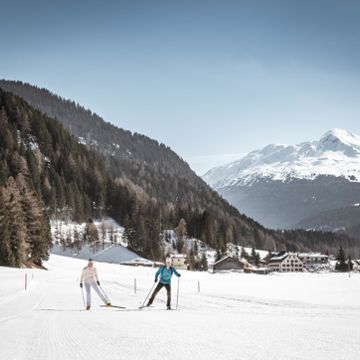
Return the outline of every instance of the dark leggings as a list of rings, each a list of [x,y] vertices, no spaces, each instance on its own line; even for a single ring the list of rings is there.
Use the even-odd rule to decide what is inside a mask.
[[[171,288],[170,284],[166,284],[158,283],[158,284],[155,289],[149,301],[150,306],[153,302],[156,296],[160,290],[164,287],[166,288],[167,294],[167,306],[169,307],[171,304]]]

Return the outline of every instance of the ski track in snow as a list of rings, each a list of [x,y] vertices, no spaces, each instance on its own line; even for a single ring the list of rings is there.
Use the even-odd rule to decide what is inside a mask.
[[[52,255],[47,265],[48,271],[0,268],[0,360],[87,359],[160,359],[170,358],[174,360],[187,358],[210,359],[303,359],[344,359],[356,358],[360,350],[360,330],[358,324],[360,317],[359,293],[360,289],[360,274],[353,274],[350,279],[347,274],[282,274],[278,276],[266,276],[228,273],[218,274],[198,273],[183,271],[180,286],[180,311],[165,311],[166,292],[162,289],[154,303],[154,307],[140,311],[135,309],[142,303],[153,283],[155,269],[127,267],[107,264],[96,264],[102,279],[102,286],[115,305],[128,306],[126,310],[111,308],[101,308],[99,300],[93,295],[93,306],[90,312],[84,311],[78,277],[85,261]],[[172,306],[176,305],[177,277],[172,284]],[[31,279],[27,292],[23,290],[25,272]],[[137,279],[137,293],[134,295],[133,278]],[[202,293],[197,293],[197,281],[201,282]]]

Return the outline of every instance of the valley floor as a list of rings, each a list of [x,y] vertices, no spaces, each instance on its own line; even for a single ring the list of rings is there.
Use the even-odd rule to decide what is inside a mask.
[[[104,287],[114,304],[128,306],[127,311],[110,308],[100,308],[98,299],[94,297],[93,309],[89,312],[84,311],[79,281],[80,272],[86,261],[52,255],[47,265],[48,271],[0,268],[0,358],[6,360],[91,359],[217,359],[336,359],[355,359],[360,352],[360,274],[354,274],[349,278],[348,274],[274,274],[266,276],[234,273],[220,274],[197,273],[184,271],[180,283],[179,311],[165,311],[165,291],[160,293],[152,308],[141,311],[136,310],[153,284],[155,270],[150,268],[137,268],[101,263],[96,264]],[[176,302],[177,277],[173,281],[173,306]],[[28,274],[30,284],[27,291],[23,290],[25,273]],[[133,284],[136,277],[138,293],[134,294]],[[201,290],[198,294],[198,280]]]

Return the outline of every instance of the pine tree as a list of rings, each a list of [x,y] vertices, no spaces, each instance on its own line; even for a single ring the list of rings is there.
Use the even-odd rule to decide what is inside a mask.
[[[133,244],[134,248],[142,255],[146,257],[149,257],[150,255],[146,250],[147,234],[145,227],[144,219],[142,214],[139,214],[137,221],[135,225],[135,236],[136,244]]]
[[[256,252],[254,260],[255,267],[256,266],[258,267],[260,263],[261,260],[259,252]]]
[[[219,261],[222,257],[223,256],[221,251],[219,248],[216,250],[215,261]]]
[[[261,257],[260,259],[260,254],[257,252],[256,251],[254,247],[252,247],[250,258],[250,261],[256,266],[258,266],[260,263]]]
[[[85,240],[90,244],[90,248],[94,254],[97,250],[98,245],[99,237],[98,231],[96,225],[90,220],[86,225],[84,234]]]
[[[68,228],[66,236],[66,247],[71,249],[72,247],[73,249],[73,240],[71,230],[72,229]]]
[[[353,264],[352,259],[350,253],[348,257],[347,261],[348,259],[348,265],[347,263],[348,267],[348,270],[351,271],[353,270]]]
[[[239,258],[239,247],[236,243],[235,245],[235,256],[238,260]]]
[[[163,254],[162,255],[161,242],[161,235],[160,231],[161,227],[158,214],[152,212],[151,215],[146,222],[146,229],[148,234],[147,239],[146,245],[145,252],[146,253],[150,254],[150,259],[156,260],[161,258]]]
[[[9,221],[7,211],[3,194],[3,190],[4,189],[0,188],[0,266],[10,266],[15,265],[12,263],[13,259],[10,246]]]
[[[197,268],[197,264],[196,264],[197,262],[195,256],[194,248],[191,248],[191,249],[188,255],[189,261],[189,265],[191,270],[198,270]]]
[[[181,254],[183,249],[184,243],[184,237],[186,236],[187,232],[187,228],[186,221],[183,219],[185,218],[181,218],[179,222],[177,227],[174,230],[174,231],[176,235],[176,250],[177,250],[179,254]]]
[[[249,256],[247,252],[243,246],[241,249],[241,251],[240,258],[244,259],[248,259],[249,257]]]
[[[29,246],[26,240],[26,224],[25,226],[23,211],[21,205],[21,196],[19,190],[15,181],[11,176],[6,183],[6,188],[4,192],[4,197],[10,225],[11,224],[9,233],[10,241],[10,248],[12,256],[11,266],[15,266],[19,267],[23,264],[27,263],[28,259],[29,251]]]
[[[208,263],[207,258],[205,253],[203,253],[201,259],[201,261],[200,262],[202,271],[207,271],[208,269]]]
[[[45,261],[49,259],[49,250],[52,246],[52,238],[51,233],[50,220],[45,210],[43,210],[43,216],[41,224],[41,241],[37,244],[33,248],[34,253],[33,260],[36,264],[40,264],[43,261]]]
[[[113,246],[116,243],[116,239],[114,233],[114,227],[111,225],[109,229],[110,237],[110,242]]]
[[[264,259],[266,263],[269,263],[271,258],[272,258],[272,253],[270,249],[268,252],[268,253]]]
[[[183,238],[187,233],[187,226],[186,222],[184,218],[181,218],[178,224],[178,225],[174,230],[178,238]]]
[[[24,177],[21,173],[16,179],[17,186],[19,190],[20,194],[20,202],[22,210],[23,219],[25,224],[26,234],[26,240],[27,246],[29,250],[29,257],[35,257],[39,262],[41,258],[37,252],[39,244],[42,242],[42,226],[43,214],[38,201],[36,193],[29,190]]]
[[[83,197],[82,197],[78,187],[75,183],[72,191],[74,199],[73,198],[74,209],[73,207],[74,215],[74,221],[81,223],[84,221],[85,217],[84,201]]]
[[[340,265],[346,264],[345,263],[345,253],[342,247],[343,246],[340,246],[339,251],[337,257],[338,262],[339,260]]]
[[[341,271],[347,271],[348,269],[348,267],[346,263],[346,259],[345,252],[342,247],[343,246],[340,246],[339,251],[337,257],[337,261],[335,269]]]
[[[77,228],[78,227],[75,227],[74,232],[74,242],[75,250],[76,248],[77,252],[81,252],[80,251],[82,248],[80,236],[80,234]]]
[[[101,241],[102,249],[106,248],[105,247],[105,243],[107,234],[107,232],[106,226],[104,220],[102,220],[100,228],[101,232]]]
[[[123,235],[123,239],[127,245],[130,249],[134,247],[134,246],[136,247],[135,231],[133,227],[129,226],[125,228]]]

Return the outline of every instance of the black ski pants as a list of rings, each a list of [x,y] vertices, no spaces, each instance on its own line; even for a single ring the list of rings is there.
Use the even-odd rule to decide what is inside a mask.
[[[166,288],[167,294],[167,306],[170,307],[171,303],[171,285],[169,284],[163,284],[159,282],[156,287],[149,301],[149,305],[151,305],[153,302],[156,296],[160,290],[164,287]]]

